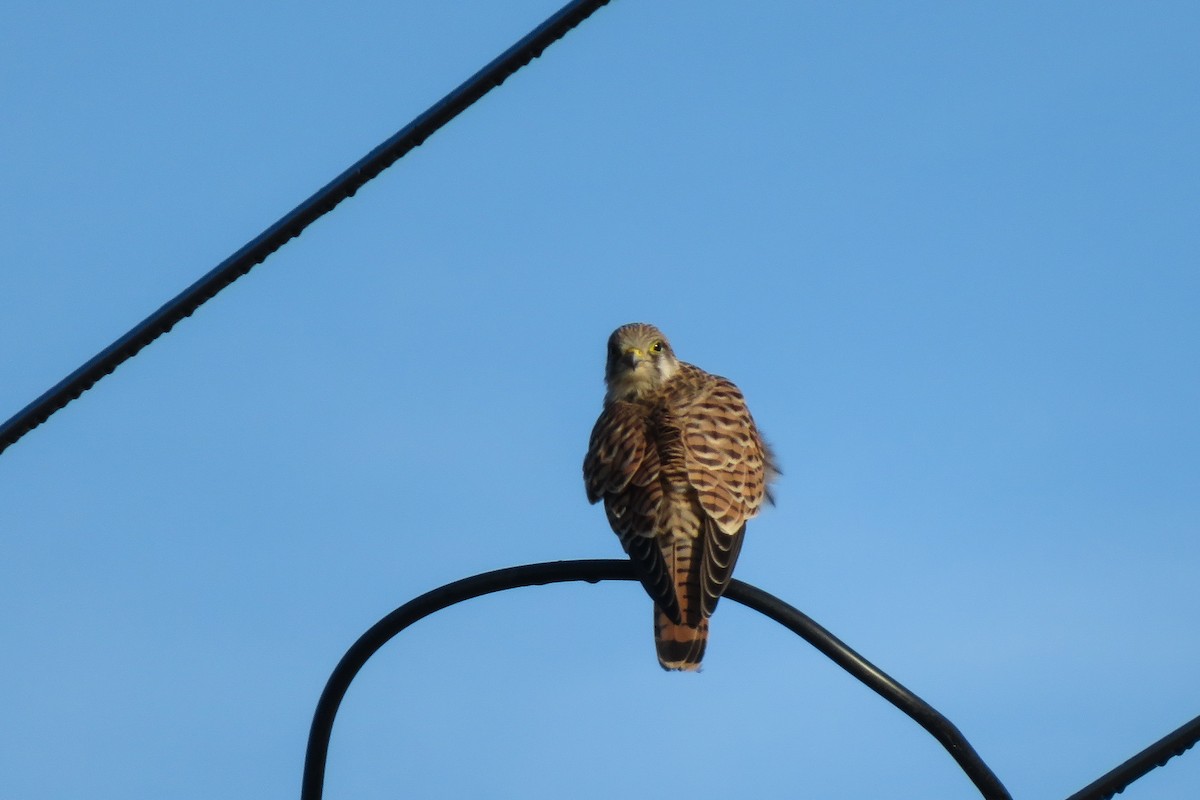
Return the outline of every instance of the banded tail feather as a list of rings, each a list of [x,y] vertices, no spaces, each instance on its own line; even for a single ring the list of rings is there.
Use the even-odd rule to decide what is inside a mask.
[[[708,616],[704,609],[700,580],[701,564],[698,539],[679,531],[668,540],[659,543],[672,578],[674,596],[680,610],[678,620],[655,604],[655,642],[659,663],[665,670],[698,671],[706,648],[709,627]]]
[[[674,623],[655,605],[654,612],[654,630],[656,651],[659,662],[664,670],[673,671],[696,671],[700,669],[708,638],[709,622],[708,617],[702,617],[696,626]]]

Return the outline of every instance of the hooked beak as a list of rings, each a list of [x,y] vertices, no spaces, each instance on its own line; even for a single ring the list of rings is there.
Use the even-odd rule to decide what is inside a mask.
[[[639,364],[647,360],[643,351],[637,348],[628,348],[624,353],[621,360],[629,369],[636,369]]]

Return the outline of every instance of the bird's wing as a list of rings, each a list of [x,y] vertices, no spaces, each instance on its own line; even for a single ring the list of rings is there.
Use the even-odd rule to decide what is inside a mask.
[[[660,463],[657,450],[648,437],[646,410],[634,404],[620,401],[606,405],[593,430],[583,468],[585,484],[589,501],[593,503],[603,499],[609,522],[631,560],[638,578],[658,607],[674,621],[680,621],[680,609],[671,574],[656,537],[656,527],[662,500],[662,488],[659,481]]]
[[[595,503],[609,495],[624,491],[642,466],[648,446],[645,428],[645,416],[633,403],[615,402],[605,406],[593,429],[583,467],[585,486],[589,502]]]
[[[743,540],[746,521],[756,515],[765,499],[769,457],[740,391],[731,381],[704,373],[695,391],[676,410],[681,426],[688,480],[696,491],[699,504],[707,518],[702,526],[703,556],[700,576],[702,611],[706,616],[711,614],[730,580]]]

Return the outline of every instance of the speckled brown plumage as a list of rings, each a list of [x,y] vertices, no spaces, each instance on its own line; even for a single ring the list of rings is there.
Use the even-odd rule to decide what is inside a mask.
[[[772,454],[757,429],[740,391],[733,383],[677,359],[663,333],[651,325],[636,323],[620,327],[609,338],[605,406],[594,428],[583,467],[589,502],[603,501],[608,519],[633,563],[639,578],[655,604],[655,638],[660,664],[666,669],[696,670],[700,665],[707,639],[708,621],[729,581],[743,540],[746,524],[770,498],[768,483],[777,473]]]

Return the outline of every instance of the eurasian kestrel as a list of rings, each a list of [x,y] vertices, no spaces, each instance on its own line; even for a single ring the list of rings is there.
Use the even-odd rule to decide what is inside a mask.
[[[666,337],[654,326],[637,322],[619,328],[609,337],[605,380],[607,388],[603,411],[595,424],[582,470],[590,503],[603,499],[609,523],[633,562],[636,574],[655,604],[655,640],[659,663],[667,670],[698,670],[705,650],[709,619],[728,584],[743,541],[747,520],[755,516],[765,500],[772,501],[768,484],[778,474],[771,451],[760,436],[739,389],[731,382],[677,359]]]

